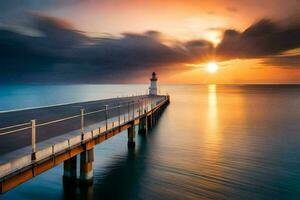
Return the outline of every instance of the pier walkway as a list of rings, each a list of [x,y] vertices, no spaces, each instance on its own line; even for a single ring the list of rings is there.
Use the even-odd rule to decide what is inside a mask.
[[[63,180],[67,182],[77,182],[87,184],[91,184],[93,179],[93,169],[92,165],[94,156],[93,151],[94,146],[125,130],[128,130],[128,147],[132,149],[135,145],[135,129],[138,129],[140,134],[146,134],[155,124],[162,112],[169,102],[169,96],[159,95],[143,95],[136,96],[101,100],[44,107],[12,111],[0,112],[0,193],[5,192],[55,166],[64,162],[64,175]],[[76,158],[80,153],[80,173],[78,181],[76,168],[77,166]]]

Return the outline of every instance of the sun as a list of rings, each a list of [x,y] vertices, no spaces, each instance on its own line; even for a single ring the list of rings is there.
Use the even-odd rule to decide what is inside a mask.
[[[217,72],[219,67],[218,67],[217,63],[213,62],[209,62],[207,65],[207,71],[210,73],[216,73]]]

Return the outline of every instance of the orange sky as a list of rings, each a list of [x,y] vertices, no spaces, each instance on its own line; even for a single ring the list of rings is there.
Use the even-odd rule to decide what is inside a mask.
[[[159,0],[78,0],[70,1],[66,0],[48,1],[43,4],[31,0],[18,6],[14,3],[4,2],[0,3],[6,10],[0,17],[0,28],[7,27],[14,29],[22,34],[27,34],[34,39],[41,37],[50,43],[54,41],[65,41],[70,52],[77,52],[84,38],[89,38],[88,42],[84,43],[85,47],[90,49],[89,56],[80,59],[93,66],[90,70],[97,81],[96,74],[107,73],[113,71],[116,80],[120,80],[115,74],[121,75],[125,71],[137,76],[136,81],[146,80],[144,76],[156,69],[160,76],[160,81],[166,83],[300,83],[300,0]],[[18,20],[22,22],[20,27],[14,24],[20,10],[34,18],[39,18],[39,27],[28,26],[29,22]],[[214,61],[219,67],[216,73],[209,73],[206,68],[208,63]],[[95,43],[89,42],[101,37],[106,37],[115,43],[102,43],[100,39]],[[66,63],[78,64],[83,68],[85,63],[81,65],[71,57],[74,53],[70,53],[66,58],[71,60]],[[60,25],[64,20],[71,25]],[[66,64],[59,59],[55,64]],[[5,24],[5,18],[13,25]],[[87,55],[79,53],[80,57]],[[87,74],[85,80],[90,78]],[[51,52],[52,47],[46,52]],[[75,40],[78,35],[79,41]],[[105,52],[110,48],[109,53]],[[122,57],[116,58],[119,54]],[[109,68],[107,65],[114,66]]]
[[[52,15],[61,16],[69,20],[78,28],[86,31],[91,34],[106,33],[110,33],[115,34],[123,32],[142,32],[146,30],[158,30],[171,36],[188,39],[201,37],[208,38],[206,34],[211,28],[223,29],[231,28],[243,30],[254,22],[264,17],[268,17],[274,19],[281,19],[298,12],[299,2],[296,0],[213,0],[206,1],[192,0],[187,1],[177,0],[164,0],[166,1],[154,0],[149,1],[143,0],[135,0],[127,1],[123,0],[111,1],[106,0],[102,1],[90,0],[73,6],[65,7],[51,11]]]
[[[187,1],[173,0],[167,0],[163,1],[157,0],[148,1],[142,0],[137,0],[127,1],[119,0],[117,1],[90,1],[78,4],[71,7],[58,9],[51,11],[53,15],[62,17],[70,21],[76,28],[86,31],[88,35],[96,36],[106,33],[115,35],[125,32],[143,32],[147,30],[157,30],[164,33],[170,38],[183,41],[202,38],[211,41],[216,45],[222,38],[223,30],[231,28],[242,31],[258,20],[265,17],[277,20],[283,19],[288,17],[299,11],[299,1],[295,0],[213,0],[207,1],[191,0]],[[256,59],[250,59],[246,60],[235,60],[219,63],[220,68],[216,74],[208,74],[206,70],[202,68],[192,68],[188,71],[177,73],[172,73],[162,77],[162,82],[189,83],[203,83],[207,82],[226,83],[280,83],[299,82],[300,78],[300,74],[298,69],[287,69],[263,65]]]
[[[212,74],[208,72],[206,68],[206,64],[203,64],[203,67],[196,68],[192,68],[191,70],[179,73],[175,73],[170,76],[163,77],[161,81],[168,83],[177,83],[208,84],[242,84],[246,83],[253,84],[257,83],[268,84],[275,84],[296,83],[300,83],[300,70],[296,69],[287,69],[269,66],[265,66],[260,64],[261,61],[258,59],[253,59],[245,60],[237,59],[224,62],[220,62],[218,72]]]

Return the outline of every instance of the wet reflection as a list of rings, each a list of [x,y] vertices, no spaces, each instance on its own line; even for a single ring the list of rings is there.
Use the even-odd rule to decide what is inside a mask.
[[[63,183],[63,195],[64,199],[76,199],[76,197],[77,189],[76,184]]]
[[[63,183],[63,189],[64,199],[76,199],[89,200],[93,200],[93,185],[81,185],[77,183],[73,183],[67,182],[69,183]]]
[[[136,196],[136,191],[139,191],[142,185],[140,181],[147,167],[145,163],[144,157],[146,153],[147,149],[147,143],[146,138],[138,135],[136,139],[139,145],[134,149],[128,149],[127,155],[122,156],[114,163],[110,166],[110,170],[106,173],[99,177],[94,177],[98,180],[93,185],[98,189],[94,191],[94,195],[95,199],[134,199]]]
[[[205,145],[203,154],[204,156],[202,161],[206,163],[205,171],[201,172],[206,176],[210,177],[211,176],[217,176],[222,177],[224,173],[223,169],[218,165],[215,164],[222,161],[223,153],[222,148],[223,146],[222,141],[223,143],[222,132],[219,131],[220,128],[219,123],[219,113],[220,115],[218,100],[221,98],[218,98],[217,87],[216,85],[208,85],[207,88],[208,91],[207,96],[207,121],[206,130],[204,136]],[[205,182],[205,187],[215,189],[216,185],[209,182]]]
[[[217,91],[217,86],[213,84],[209,85],[208,86],[208,126],[209,132],[214,133],[216,133],[218,126],[218,111],[217,96],[216,89]]]
[[[93,186],[91,185],[89,186],[81,186],[79,187],[80,193],[80,199],[87,200],[93,200]]]

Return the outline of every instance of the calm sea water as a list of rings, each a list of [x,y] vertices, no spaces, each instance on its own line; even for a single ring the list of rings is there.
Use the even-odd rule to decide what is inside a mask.
[[[63,173],[61,165],[21,185],[8,193],[1,195],[0,199],[127,199],[280,199],[300,199],[300,86],[278,86],[232,85],[228,86],[216,85],[182,85],[174,86],[161,86],[161,92],[168,92],[171,96],[171,103],[165,111],[157,125],[147,137],[137,136],[137,148],[133,151],[127,151],[127,136],[125,132],[95,147],[94,178],[94,186],[89,188],[77,188],[63,187],[61,179]],[[143,92],[147,89],[147,85],[72,85],[68,86],[0,86],[0,110],[39,106],[119,96],[132,93]]]

